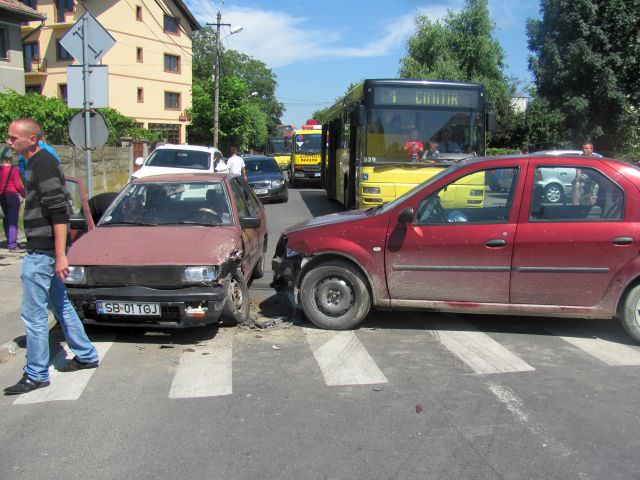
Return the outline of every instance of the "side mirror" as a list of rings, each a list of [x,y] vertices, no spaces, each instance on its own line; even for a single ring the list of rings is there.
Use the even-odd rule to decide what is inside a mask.
[[[401,211],[398,215],[398,222],[402,224],[406,224],[411,223],[414,219],[415,214],[414,209],[409,207]]]
[[[260,227],[261,223],[261,222],[260,218],[256,217],[241,217],[240,220],[240,225],[242,229],[251,228],[256,229]]]
[[[87,231],[88,229],[88,225],[86,219],[83,217],[70,217],[69,222],[70,220],[70,227],[72,230],[76,230]]]
[[[138,166],[142,166],[144,162],[144,158],[142,157],[137,157],[134,162],[135,165]]]

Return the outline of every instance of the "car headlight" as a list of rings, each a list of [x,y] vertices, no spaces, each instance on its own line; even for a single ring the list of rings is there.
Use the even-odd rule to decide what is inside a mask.
[[[482,190],[470,190],[469,195],[470,196],[480,197],[484,195],[484,191]]]
[[[363,193],[366,194],[374,194],[378,195],[381,194],[381,190],[380,187],[363,187]]]
[[[272,186],[280,186],[284,184],[284,180],[274,180],[271,182]]]
[[[69,273],[65,279],[65,283],[77,285],[85,283],[85,266],[69,266]]]
[[[214,281],[217,274],[217,270],[215,266],[187,266],[182,274],[182,283],[209,283]]]

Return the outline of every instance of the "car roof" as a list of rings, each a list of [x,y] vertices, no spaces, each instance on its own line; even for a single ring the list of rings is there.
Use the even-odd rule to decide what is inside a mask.
[[[220,151],[214,147],[195,145],[190,145],[186,144],[182,145],[172,144],[164,144],[156,147],[156,150],[178,150],[197,151],[201,151],[210,153]]]
[[[239,176],[225,173],[163,173],[165,174],[152,175],[133,179],[131,183],[174,183],[205,182],[224,182],[224,179],[228,177],[234,177]]]

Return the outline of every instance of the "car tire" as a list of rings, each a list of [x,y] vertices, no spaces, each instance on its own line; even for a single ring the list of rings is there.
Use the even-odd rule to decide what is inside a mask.
[[[246,323],[249,318],[249,302],[248,287],[244,277],[240,271],[236,271],[231,276],[227,284],[227,293],[221,317],[223,323],[229,325],[234,325]]]
[[[546,185],[543,191],[543,201],[550,203],[558,203],[563,199],[564,195],[564,191],[561,185],[557,183],[553,183]]]
[[[311,268],[303,277],[300,287],[300,298],[303,310],[308,319],[315,325],[320,328],[332,330],[346,330],[354,328],[363,321],[371,307],[371,297],[364,277],[355,267],[344,261],[336,260],[319,264]]]
[[[629,335],[636,343],[640,344],[640,285],[635,285],[627,294],[625,298],[624,305],[621,318],[621,322],[624,328]]]

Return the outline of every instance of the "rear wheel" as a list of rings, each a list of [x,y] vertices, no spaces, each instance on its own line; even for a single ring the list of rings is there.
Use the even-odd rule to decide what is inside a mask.
[[[343,261],[335,260],[314,267],[303,277],[300,288],[300,297],[304,313],[317,327],[333,330],[345,330],[354,328],[363,321],[371,306],[371,298],[364,277],[355,267]]]
[[[624,328],[628,334],[632,337],[635,342],[640,344],[640,285],[637,285],[628,292],[625,301],[621,320]]]
[[[223,323],[230,325],[235,325],[247,322],[249,318],[249,300],[247,283],[239,270],[232,274],[227,284],[227,293],[225,303],[221,317]]]

